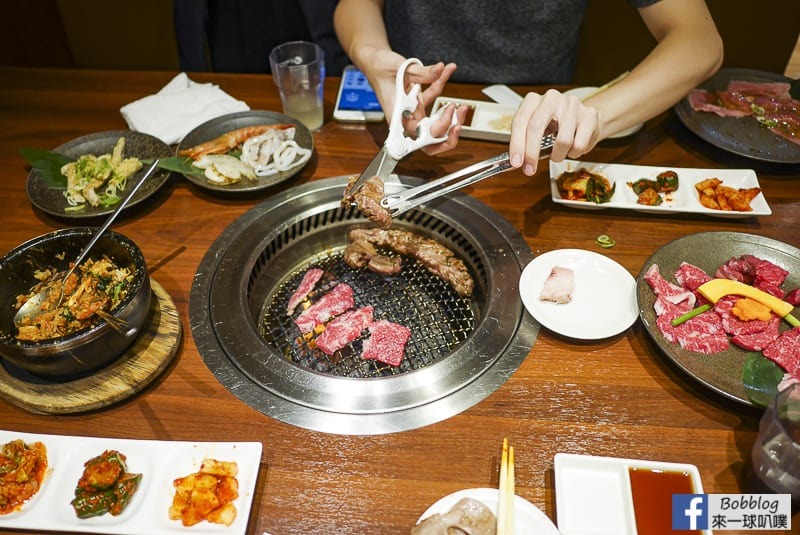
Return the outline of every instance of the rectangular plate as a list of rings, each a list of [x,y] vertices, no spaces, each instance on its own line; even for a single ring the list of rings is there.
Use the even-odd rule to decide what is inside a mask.
[[[258,442],[195,442],[161,441],[50,435],[0,431],[0,445],[19,438],[28,443],[40,440],[47,448],[48,470],[41,489],[17,511],[0,516],[0,531],[11,528],[45,530],[57,532],[78,532],[132,535],[142,534],[155,535],[199,532],[232,535],[243,535],[246,531],[261,458],[262,444]],[[170,520],[168,512],[174,496],[173,480],[196,472],[205,457],[226,461],[235,461],[238,467],[239,497],[233,502],[238,512],[231,526],[205,522],[185,528],[179,520]],[[74,497],[74,491],[87,460],[102,453],[107,449],[116,450],[125,455],[128,472],[144,474],[138,488],[127,507],[119,516],[105,515],[84,519],[78,518],[70,502]]]
[[[696,466],[689,464],[559,453],[554,458],[557,521],[561,535],[636,535],[636,525],[628,471],[630,467],[654,470],[681,471],[689,473],[696,493],[703,493],[699,472]],[[711,535],[705,529],[702,534]]]
[[[465,123],[461,128],[461,137],[503,142],[509,142],[511,121],[517,109],[516,107],[485,101],[453,98],[440,96],[433,103],[432,114],[448,102],[470,107]]]
[[[749,203],[753,211],[726,211],[707,208],[700,203],[695,184],[708,178],[719,178],[723,185],[738,188],[760,187],[755,171],[748,169],[708,169],[647,166],[586,162],[565,159],[560,162],[550,162],[551,196],[554,202],[582,209],[630,209],[643,212],[672,213],[695,213],[724,218],[742,218],[763,215],[772,215],[762,191]],[[610,202],[599,204],[583,201],[563,199],[557,188],[557,179],[564,171],[574,171],[584,166],[588,171],[605,176],[612,184],[616,183],[616,190]],[[674,192],[659,206],[649,206],[637,204],[637,196],[627,183],[643,178],[655,179],[658,174],[669,170],[674,171],[678,174],[679,184],[678,190]]]

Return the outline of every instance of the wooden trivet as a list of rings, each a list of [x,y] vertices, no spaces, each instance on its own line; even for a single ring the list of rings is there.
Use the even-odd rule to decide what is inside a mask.
[[[137,338],[121,357],[105,367],[87,376],[61,382],[34,375],[5,361],[0,367],[0,397],[15,405],[33,413],[44,414],[63,414],[83,412],[102,408],[118,402],[135,394],[152,382],[168,365],[176,354],[182,331],[181,323],[174,302],[161,285],[151,279],[153,296],[150,307],[150,317]]]

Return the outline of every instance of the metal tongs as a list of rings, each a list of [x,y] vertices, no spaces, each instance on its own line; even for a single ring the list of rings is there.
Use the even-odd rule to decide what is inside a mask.
[[[410,209],[456,190],[473,184],[511,169],[510,158],[507,151],[501,154],[471,165],[455,172],[413,188],[396,193],[385,195],[380,203],[382,207],[388,210],[393,217]],[[539,151],[543,151],[545,156],[553,146],[555,139],[555,134],[548,134],[541,139]]]

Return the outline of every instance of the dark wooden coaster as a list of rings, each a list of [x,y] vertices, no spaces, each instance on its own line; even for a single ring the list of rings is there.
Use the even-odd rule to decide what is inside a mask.
[[[134,395],[153,381],[168,365],[176,354],[182,331],[181,323],[174,302],[161,285],[151,279],[153,296],[151,300],[150,317],[141,333],[121,357],[105,367],[86,376],[56,380],[34,375],[7,362],[0,366],[0,397],[15,405],[33,413],[44,414],[63,414],[83,412],[106,407]]]

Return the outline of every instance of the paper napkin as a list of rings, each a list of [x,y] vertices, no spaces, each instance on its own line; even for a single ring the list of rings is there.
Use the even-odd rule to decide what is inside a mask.
[[[249,106],[244,102],[236,99],[220,89],[216,84],[194,82],[184,73],[180,73],[158,92],[125,105],[120,110],[129,127],[133,130],[152,135],[171,145],[180,142],[184,136],[197,126],[213,118],[230,113],[250,110]]]

